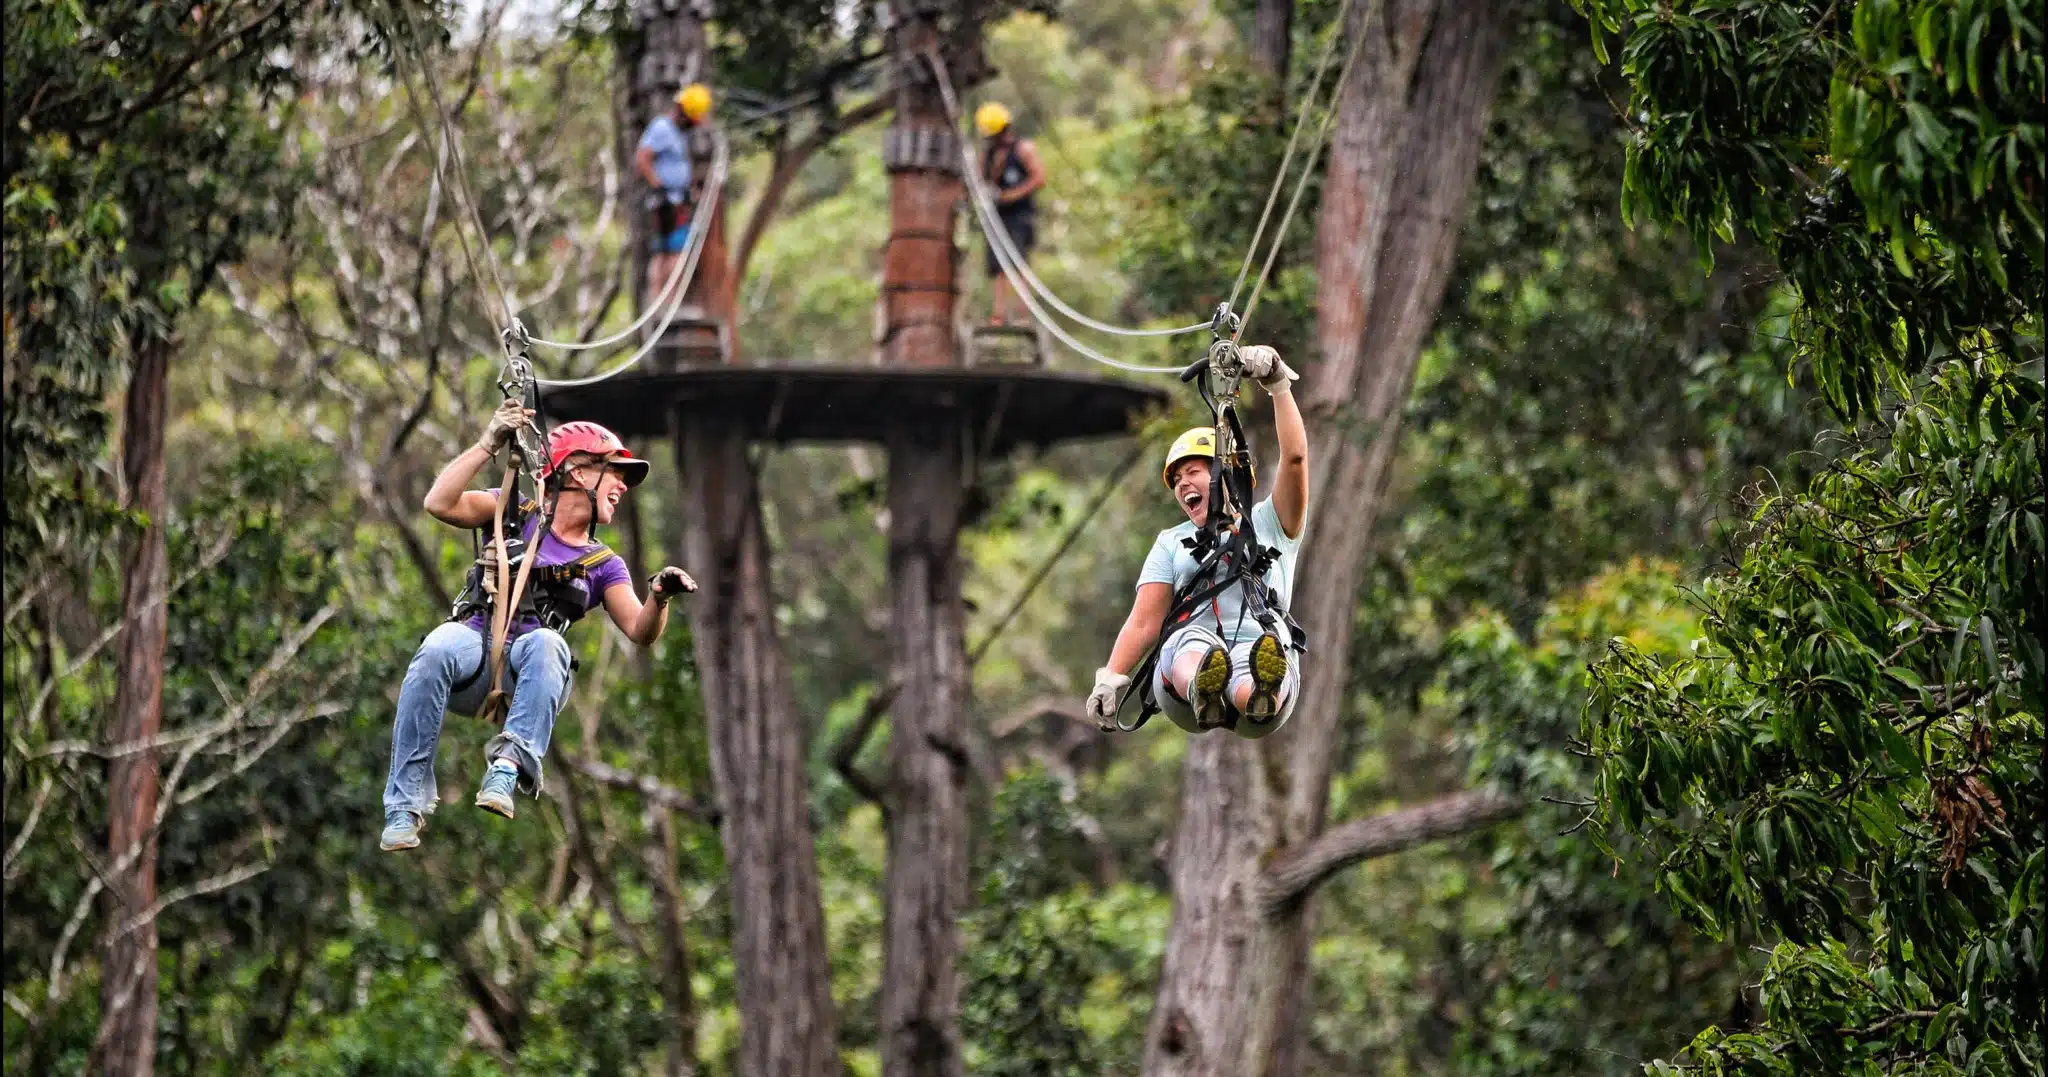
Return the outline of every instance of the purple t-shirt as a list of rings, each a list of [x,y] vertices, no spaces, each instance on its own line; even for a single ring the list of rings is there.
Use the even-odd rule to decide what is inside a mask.
[[[573,595],[580,595],[582,608],[586,614],[600,605],[607,590],[618,583],[630,584],[630,576],[623,559],[615,554],[588,569],[585,576],[567,581],[566,588]],[[576,546],[563,542],[550,531],[542,536],[534,567],[536,574],[541,568],[575,562],[598,548],[600,543]],[[518,619],[511,631],[513,637],[543,627],[539,617],[528,615]],[[488,622],[484,613],[477,613],[464,623],[482,632]],[[534,514],[526,523],[521,535],[530,541],[539,516]],[[529,588],[535,586],[535,580],[529,580]]]

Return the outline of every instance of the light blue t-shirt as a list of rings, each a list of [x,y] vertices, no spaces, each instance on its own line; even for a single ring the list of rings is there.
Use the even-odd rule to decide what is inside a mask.
[[[1266,584],[1278,593],[1282,609],[1291,607],[1291,592],[1302,535],[1289,539],[1280,524],[1270,496],[1254,505],[1250,515],[1255,537],[1260,544],[1280,551],[1265,573]],[[1184,542],[1195,535],[1197,528],[1191,520],[1178,525],[1160,532],[1147,556],[1138,581],[1140,587],[1149,583],[1166,583],[1178,592],[1194,576],[1199,564]],[[1242,588],[1230,587],[1214,597],[1185,624],[1204,624],[1215,629],[1232,646],[1258,638],[1264,628],[1244,609]]]
[[[664,114],[656,117],[646,128],[638,143],[638,148],[651,150],[653,154],[653,170],[665,191],[679,197],[687,193],[692,177],[687,141],[671,116]]]

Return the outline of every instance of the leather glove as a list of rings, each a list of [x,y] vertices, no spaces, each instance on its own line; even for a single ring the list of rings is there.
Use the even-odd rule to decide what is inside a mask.
[[[495,454],[511,442],[517,429],[530,423],[534,412],[525,408],[516,400],[506,399],[494,413],[478,443],[487,453]]]
[[[1114,730],[1118,704],[1118,692],[1130,682],[1130,677],[1103,667],[1096,672],[1094,686],[1084,706],[1085,712],[1098,721],[1098,725],[1105,730]]]
[[[1266,345],[1254,345],[1239,349],[1239,358],[1245,374],[1257,381],[1270,395],[1280,395],[1291,391],[1291,383],[1299,378],[1298,374],[1287,366],[1273,347]]]
[[[667,566],[649,578],[650,593],[659,600],[664,602],[678,594],[694,592],[698,589],[696,582],[680,568]]]

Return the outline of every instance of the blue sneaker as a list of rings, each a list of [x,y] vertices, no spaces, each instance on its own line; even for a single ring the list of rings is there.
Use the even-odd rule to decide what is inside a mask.
[[[415,848],[420,844],[419,834],[424,822],[423,817],[413,811],[405,809],[394,809],[387,812],[385,827],[380,838],[380,848],[385,851],[394,851]]]
[[[516,768],[494,764],[488,770],[474,802],[476,806],[508,819],[514,818],[514,795],[518,779],[518,772]]]

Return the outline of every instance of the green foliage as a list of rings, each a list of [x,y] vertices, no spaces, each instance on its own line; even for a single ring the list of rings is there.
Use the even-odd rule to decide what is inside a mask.
[[[301,173],[286,161],[275,111],[304,72],[294,50],[315,51],[337,34],[338,2],[294,4],[252,17],[257,4],[232,2],[198,7],[140,2],[92,5],[35,3],[8,9],[4,91],[13,108],[4,152],[5,198],[6,498],[24,526],[8,529],[5,568],[11,577],[43,562],[51,545],[84,544],[113,522],[96,465],[108,428],[101,408],[136,340],[165,337],[251,237],[276,226]]]
[[[1143,314],[1182,324],[1207,318],[1225,298],[1244,261],[1293,127],[1295,112],[1287,107],[1270,81],[1251,74],[1240,55],[1222,58],[1195,80],[1187,94],[1154,108],[1130,151],[1131,195],[1135,210],[1123,265],[1140,286]],[[1317,167],[1284,241],[1256,315],[1254,336],[1288,354],[1305,354],[1314,323],[1313,222],[1321,191],[1321,169]],[[1292,167],[1236,306],[1242,313],[1299,175],[1306,144],[1321,121],[1312,113]]]
[[[962,1032],[968,1043],[972,1072],[989,1077],[1078,1077],[1101,1072],[1081,1017],[1086,1006],[1091,972],[1101,959],[1089,893],[1057,890],[1053,845],[1079,839],[1054,781],[1040,772],[1011,778],[996,796],[987,834],[991,853],[965,934],[971,940],[963,970]]]
[[[1604,48],[1600,31],[1622,34],[1621,59],[1632,93],[1625,215],[1680,222],[1706,253],[1710,237],[1744,228],[1769,248],[1803,301],[1792,325],[1825,398],[1852,420],[1872,410],[1884,390],[1984,333],[2002,351],[2017,349],[2044,283],[2044,138],[2040,104],[2048,86],[2039,13],[2005,0],[1898,0],[1651,3],[1647,0],[1573,0],[1596,24],[1595,47]]]
[[[1770,490],[1756,504],[1735,571],[1704,585],[1705,637],[1691,656],[1660,663],[1621,643],[1596,669],[1584,734],[1599,759],[1604,840],[1642,842],[1672,903],[1706,931],[1755,930],[1784,938],[1766,970],[1761,1022],[1700,1033],[1688,1063],[1716,1073],[2039,1072],[2039,840],[2019,806],[2041,801],[2042,656],[2038,620],[2043,594],[2040,320],[2028,307],[2042,287],[2042,29],[2016,5],[1969,1],[1645,5],[1621,0],[1580,5],[1608,32],[1620,31],[1634,117],[1625,203],[1632,215],[1670,219],[1700,237],[1744,227],[1773,253],[1797,299],[1790,328],[1825,399],[1848,419],[1868,421],[1852,452],[1799,493]],[[1887,415],[1877,408],[1887,391],[1903,400]]]
[[[1705,584],[1706,635],[1693,656],[1659,663],[1623,641],[1594,671],[1595,696],[1583,734],[1600,759],[1603,825],[1642,840],[1659,861],[1658,884],[1690,919],[1711,932],[1754,926],[1785,937],[1767,973],[1780,995],[1757,1032],[1704,1033],[1692,1051],[1716,1072],[1962,1072],[1987,1050],[2016,1072],[2039,1066],[2041,845],[2021,806],[2041,803],[2042,659],[2039,618],[2048,558],[2042,535],[2041,382],[1994,357],[1945,364],[1924,396],[1892,416],[1889,444],[1860,450],[1820,477],[1806,494],[1765,499],[1736,573]]]
[[[1497,923],[1466,934],[1464,959],[1481,983],[1473,1021],[1460,1032],[1459,1072],[1471,1074],[1626,1074],[1636,1070],[1636,1060],[1678,1048],[1689,1030],[1744,1009],[1743,982],[1755,969],[1738,940],[1715,942],[1693,931],[1654,891],[1654,874],[1623,840],[1618,859],[1583,836],[1595,767],[1572,742],[1586,698],[1585,669],[1611,636],[1625,636],[1646,653],[1679,656],[1697,630],[1697,617],[1679,588],[1680,570],[1670,563],[1633,563],[1606,572],[1549,604],[1525,643],[1499,615],[1481,615],[1457,630],[1443,672],[1467,731],[1474,776],[1540,802],[1526,817],[1489,834],[1491,869],[1506,904]]]
[[[1412,509],[1402,521],[1402,552],[1413,541],[1440,600],[1493,607],[1525,631],[1551,596],[1638,552],[1690,557],[1710,542],[1730,492],[1768,465],[1793,480],[1780,461],[1809,444],[1817,426],[1780,371],[1786,298],[1764,284],[1755,247],[1723,248],[1719,272],[1702,280],[1685,236],[1650,226],[1631,231],[1611,210],[1621,192],[1622,130],[1607,101],[1613,74],[1581,47],[1571,27],[1533,19],[1518,38],[1502,82],[1437,334],[1424,355],[1407,421],[1418,460]]]

